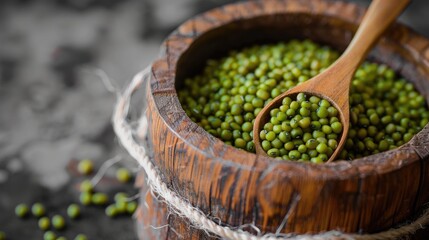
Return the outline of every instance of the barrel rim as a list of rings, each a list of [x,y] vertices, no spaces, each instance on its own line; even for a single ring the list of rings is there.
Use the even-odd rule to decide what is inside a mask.
[[[151,68],[151,76],[150,91],[159,114],[164,122],[178,137],[203,154],[209,154],[204,150],[199,148],[194,144],[203,140],[215,144],[222,144],[224,149],[231,152],[232,154],[257,161],[277,161],[280,170],[273,169],[273,171],[281,171],[282,167],[289,169],[300,169],[304,167],[314,179],[344,179],[369,176],[375,174],[382,174],[395,171],[403,167],[429,158],[429,146],[420,143],[429,133],[429,124],[413,137],[411,141],[395,149],[350,161],[344,160],[338,160],[330,163],[318,164],[289,161],[280,161],[264,156],[258,156],[254,154],[225,144],[219,139],[209,134],[186,115],[178,99],[175,86],[176,78],[176,67],[181,55],[185,52],[202,36],[212,30],[237,21],[243,21],[258,17],[262,17],[277,14],[325,14],[330,17],[356,25],[363,16],[365,9],[357,4],[338,1],[325,0],[311,1],[293,1],[300,7],[291,9],[278,7],[274,9],[266,8],[269,2],[279,4],[285,4],[284,0],[268,0],[262,1],[233,3],[207,11],[192,18],[180,25],[163,43],[163,47],[157,60],[155,60]],[[389,35],[385,37],[388,41],[400,41],[403,48],[400,55],[406,55],[412,59],[413,65],[424,71],[427,77],[429,73],[429,40],[402,23],[396,23],[395,27]],[[199,134],[200,139],[189,141],[180,128],[184,124]],[[246,15],[245,9],[250,5],[256,5],[261,11],[255,15]],[[239,162],[234,159],[219,159],[224,161],[248,167],[245,163]],[[324,8],[318,10],[313,7],[314,2],[323,3]],[[335,9],[347,9],[354,13],[347,16],[347,12],[339,12]],[[201,20],[208,25],[195,26],[195,22]],[[216,17],[219,12],[225,12],[221,19]],[[166,108],[165,104],[174,104],[173,108]],[[426,101],[429,102],[429,94],[426,94]],[[171,123],[177,121],[181,122],[181,125]],[[401,38],[405,31],[407,38]],[[217,158],[214,153],[211,158]],[[237,8],[243,11],[236,12]],[[158,82],[152,81],[156,78]]]

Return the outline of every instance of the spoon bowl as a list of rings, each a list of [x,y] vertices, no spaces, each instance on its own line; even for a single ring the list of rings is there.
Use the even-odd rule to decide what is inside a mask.
[[[278,107],[282,104],[282,99],[288,96],[295,97],[299,93],[304,93],[312,96],[316,96],[327,100],[338,110],[343,128],[338,146],[330,157],[326,162],[332,162],[338,155],[341,151],[347,138],[348,131],[350,124],[349,117],[349,94],[350,84],[353,78],[355,72],[371,48],[377,41],[383,33],[394,21],[407,6],[410,0],[373,0],[358,29],[350,44],[342,55],[328,68],[320,74],[305,82],[285,92],[278,96],[265,106],[259,113],[254,122],[253,134],[253,138],[257,155],[267,155],[261,145],[259,135],[264,125],[269,120],[271,109]]]
[[[265,123],[269,122],[270,118],[269,110],[280,107],[282,104],[282,100],[286,97],[296,98],[299,93],[303,93],[309,96],[316,96],[328,100],[336,109],[340,109],[336,102],[320,94],[320,92],[301,91],[300,85],[278,96],[265,106],[264,109],[267,109],[268,114],[258,114],[255,120],[254,129],[254,133],[253,138],[255,143],[255,149],[257,154],[260,155],[269,156],[262,147],[261,144],[256,144],[261,142],[259,134],[264,128]],[[347,138],[349,127],[349,107],[348,105],[342,109],[344,110],[338,112],[340,120],[343,126],[343,131],[342,129],[340,140],[337,147],[334,151],[331,156],[328,160],[329,162],[336,158],[341,151],[343,149],[338,146],[345,146],[344,145]]]

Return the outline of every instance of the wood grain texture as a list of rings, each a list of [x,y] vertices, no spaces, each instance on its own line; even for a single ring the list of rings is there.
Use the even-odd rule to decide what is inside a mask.
[[[288,220],[280,232],[306,233],[336,229],[347,232],[374,232],[386,229],[411,217],[429,200],[429,126],[427,126],[408,143],[398,149],[351,161],[338,161],[327,164],[313,164],[279,161],[249,153],[226,145],[218,139],[210,135],[187,117],[178,100],[176,89],[186,76],[191,76],[201,70],[206,59],[221,56],[229,50],[257,43],[273,42],[295,38],[306,38],[344,51],[365,11],[351,3],[326,0],[264,0],[228,5],[212,10],[187,21],[168,37],[164,44],[159,59],[152,64],[152,74],[147,91],[147,115],[150,126],[149,146],[152,150],[153,162],[171,189],[210,216],[234,227],[252,223],[264,232],[275,232],[286,216]],[[403,25],[395,24],[372,52],[370,58],[375,61],[386,63],[413,83],[429,103],[429,41]],[[187,221],[169,214],[164,205],[152,204],[152,210],[144,212],[139,218],[146,223],[169,224],[169,227],[158,229],[143,227],[140,236],[157,236],[153,239],[180,239],[175,231],[189,239],[212,239],[201,232],[189,227]],[[144,197],[148,188],[142,187],[141,191]]]

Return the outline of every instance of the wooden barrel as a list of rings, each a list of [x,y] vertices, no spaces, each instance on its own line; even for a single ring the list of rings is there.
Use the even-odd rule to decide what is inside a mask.
[[[275,42],[294,38],[309,39],[322,44],[326,44],[340,51],[345,49],[366,10],[354,4],[328,0],[264,0],[227,5],[199,15],[182,24],[165,40],[159,59],[153,62],[150,79],[147,89],[147,113],[150,129],[149,144],[154,162],[166,183],[184,199],[223,225],[237,226],[253,224],[263,232],[275,232],[286,218],[279,232],[284,233],[312,233],[330,230],[339,230],[352,233],[372,233],[387,229],[414,216],[429,199],[429,126],[427,126],[408,143],[396,149],[351,161],[338,161],[326,164],[312,164],[288,161],[279,161],[234,148],[207,133],[186,115],[178,99],[176,89],[186,77],[198,73],[203,67],[205,60],[225,55],[230,49],[237,49],[257,43]],[[371,53],[370,60],[385,63],[414,84],[429,103],[429,41],[404,25],[395,24]],[[150,195],[142,173],[138,182],[143,197],[138,219],[139,230],[141,239],[213,239],[203,232],[190,227],[188,221],[171,213],[163,202]],[[244,229],[254,232],[250,227]]]

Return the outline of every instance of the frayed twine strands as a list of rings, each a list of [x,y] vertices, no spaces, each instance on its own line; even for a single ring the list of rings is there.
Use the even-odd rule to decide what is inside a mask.
[[[156,168],[150,160],[144,146],[140,145],[135,139],[133,133],[138,132],[139,139],[143,139],[147,135],[148,127],[148,123],[146,118],[143,113],[140,119],[137,131],[126,121],[129,110],[131,95],[144,83],[148,76],[150,68],[150,66],[136,75],[130,84],[123,93],[117,95],[118,99],[116,105],[112,118],[114,130],[120,142],[128,152],[142,167],[147,175],[148,183],[153,192],[156,192],[178,216],[188,219],[192,226],[209,234],[213,234],[225,239],[238,240],[277,240],[281,239],[300,240],[349,240],[353,239],[360,240],[372,240],[395,239],[409,235],[429,224],[429,208],[425,210],[423,214],[414,221],[396,228],[373,234],[348,234],[336,231],[331,231],[313,235],[306,234],[302,235],[287,236],[278,233],[276,234],[254,235],[239,228],[235,228],[219,225],[197,208],[193,207],[190,203],[178,196],[176,192],[169,189],[163,181],[158,173]]]

